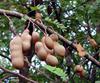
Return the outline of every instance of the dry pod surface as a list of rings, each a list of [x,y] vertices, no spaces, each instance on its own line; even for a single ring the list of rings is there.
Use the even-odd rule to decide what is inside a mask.
[[[38,41],[39,41],[40,35],[39,37],[39,33],[34,31],[33,33],[32,31],[32,40],[34,44]]]
[[[54,41],[48,36],[45,37],[45,42],[46,46],[50,49],[53,49],[54,47]]]
[[[41,42],[36,42],[35,45],[35,52],[37,53],[42,46],[43,48],[43,43]]]
[[[82,72],[83,70],[83,66],[81,65],[76,65],[74,69],[76,72]]]
[[[26,29],[22,34],[21,36],[23,47],[23,51],[28,51],[31,47],[31,36],[29,34],[29,30]]]
[[[46,63],[52,66],[54,66],[58,65],[58,59],[54,56],[50,54],[48,54],[46,59]]]
[[[24,60],[21,58],[15,57],[17,58],[13,58],[12,60],[12,64],[14,68],[18,69],[22,69],[24,66]]]
[[[46,60],[47,54],[46,50],[44,48],[43,46],[42,49],[41,47],[37,53],[37,57],[38,56],[40,60]]]
[[[53,54],[54,50],[53,49],[49,49],[45,44],[45,42],[43,45],[48,54]]]
[[[85,74],[85,70],[84,70],[82,65],[76,65],[74,69],[77,75],[80,75],[78,76],[83,77]]]
[[[10,42],[10,52],[12,63],[12,64],[15,68],[19,69],[24,67],[24,56],[22,50],[22,41],[21,37],[17,35],[17,36],[13,38]],[[20,64],[19,65],[19,63],[20,63]]]
[[[42,43],[45,43],[45,36],[43,36],[41,40]]]
[[[59,43],[55,42],[54,45],[54,52],[59,55],[61,56],[65,56],[65,50],[64,46],[60,45]]]
[[[53,49],[50,49],[46,46],[45,41],[45,36],[43,36],[41,40],[41,42],[42,42],[45,49],[48,53],[53,54]]]
[[[53,41],[57,41],[58,40],[58,36],[55,34],[51,34],[50,37]]]

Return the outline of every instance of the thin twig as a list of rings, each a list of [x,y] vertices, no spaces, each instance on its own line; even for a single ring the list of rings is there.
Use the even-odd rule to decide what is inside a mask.
[[[28,60],[27,57],[24,57],[25,62],[29,65],[27,66],[31,66],[32,68],[37,70],[40,74],[44,75],[47,79],[52,80],[47,74],[44,74],[46,73],[38,69],[36,69],[36,67],[31,64]]]
[[[4,15],[5,12],[6,14],[7,15],[13,17],[22,18],[24,15],[21,13],[15,12],[17,11],[12,11],[1,9],[0,10],[0,15]]]
[[[27,27],[28,29],[30,25],[30,21],[29,20]]]
[[[41,31],[44,35],[45,33],[39,26],[34,23],[33,23],[34,22],[30,20],[32,23],[34,25],[38,28],[39,28],[40,32]]]
[[[14,75],[9,74],[11,75],[7,75],[0,79],[1,82],[6,79]]]
[[[11,60],[8,56],[1,54],[0,55],[1,56],[7,59],[11,62]]]
[[[7,73],[14,74],[12,75],[17,76],[23,79],[25,79],[25,80],[30,82],[31,83],[39,83],[33,80],[29,79],[26,77],[18,73],[13,72],[1,66],[0,65],[0,69],[1,69]]]

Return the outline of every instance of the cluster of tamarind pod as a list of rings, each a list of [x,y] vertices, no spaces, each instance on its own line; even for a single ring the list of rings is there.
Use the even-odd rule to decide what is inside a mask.
[[[56,56],[54,55],[60,55],[58,56],[64,57],[65,55],[65,49],[63,45],[61,45],[57,42],[58,40],[58,36],[55,34],[51,34],[50,36],[46,35],[42,37],[41,41],[39,41],[35,43],[35,53],[36,51],[38,58],[39,56],[39,59],[44,61],[48,64],[52,66],[54,66],[58,65],[58,60]]]
[[[29,35],[29,31],[27,28],[26,31],[25,29],[21,35],[16,35],[10,42],[10,52],[12,64],[15,68],[19,69],[24,67],[25,66],[24,61],[24,56],[28,55],[28,53],[31,47],[31,41],[32,37]]]
[[[31,36],[29,33],[29,30],[27,29],[25,29],[22,33],[21,35],[16,35],[10,42],[10,51],[11,59],[13,67],[18,68],[16,69],[20,69],[24,67],[25,67],[25,59],[24,57],[29,55],[29,51],[30,53],[32,43],[33,43],[36,55],[37,55],[40,60],[44,61],[48,64],[52,66],[54,66],[58,65],[59,62],[58,61],[57,57],[53,55],[58,55],[62,57],[66,56],[65,55],[65,49],[63,45],[61,45],[57,42],[58,40],[58,36],[56,34],[46,35],[44,35],[40,40],[40,36],[38,32],[33,31]]]

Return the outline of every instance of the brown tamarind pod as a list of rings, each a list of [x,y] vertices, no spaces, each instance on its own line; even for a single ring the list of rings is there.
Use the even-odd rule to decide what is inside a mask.
[[[54,53],[54,49],[49,49],[45,44],[45,42],[43,45],[48,54],[53,54]]]
[[[20,36],[18,35],[14,37],[10,42],[10,52],[12,64],[15,68],[20,69],[24,67],[24,57],[22,49],[22,40]]]
[[[47,54],[48,54],[44,48],[45,47],[41,47],[37,53],[37,55],[39,58],[39,59],[44,61],[45,59],[46,61]]]
[[[58,59],[54,56],[50,54],[48,54],[46,59],[46,63],[52,66],[54,66],[58,65]]]
[[[41,39],[42,43],[44,43],[48,49],[53,49],[54,47],[54,42],[49,36],[45,36]]]
[[[38,40],[39,42],[39,39],[40,37],[38,32],[33,31],[32,34],[32,42],[35,44]]]
[[[31,46],[31,36],[29,34],[29,30],[27,29],[25,30],[24,31],[21,36],[22,42],[23,51],[27,51],[30,50]]]
[[[55,34],[51,34],[50,37],[53,41],[57,41],[58,40],[58,36]]]
[[[55,42],[54,45],[54,52],[60,56],[64,57],[65,55],[65,53],[66,51],[64,46],[59,44],[60,43]]]
[[[48,53],[53,54],[54,50],[52,49],[50,49],[46,46],[45,41],[45,35],[44,38],[43,36],[41,40],[45,49]]]
[[[76,65],[74,69],[77,73],[78,72],[83,71],[83,66],[81,65]]]
[[[49,49],[53,49],[54,47],[54,41],[48,36],[46,36],[45,39],[45,44]]]
[[[38,42],[35,43],[35,53],[37,53],[42,46],[43,48],[43,43],[38,41]]]
[[[82,65],[77,65],[74,67],[74,71],[81,77],[83,77],[85,73],[85,70],[84,70]]]

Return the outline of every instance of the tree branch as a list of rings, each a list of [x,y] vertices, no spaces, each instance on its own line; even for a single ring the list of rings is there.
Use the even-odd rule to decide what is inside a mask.
[[[15,76],[17,76],[25,80],[30,82],[31,83],[39,83],[33,80],[29,79],[26,77],[18,73],[12,72],[10,70],[3,68],[5,67],[0,66],[0,70],[1,69],[7,73],[9,73]]]
[[[7,75],[0,79],[0,83],[1,82],[6,79],[13,76],[14,75],[9,74],[11,75]]]
[[[0,54],[0,56],[5,58],[9,60],[11,63],[11,59],[9,57],[2,54]]]
[[[20,18],[24,16],[23,14],[13,11],[6,10],[2,9],[0,9],[0,15],[4,15],[4,13],[9,16]]]
[[[89,54],[87,52],[87,55],[85,57],[91,61],[92,63],[96,65],[100,68],[100,62],[98,61]]]
[[[53,30],[49,28],[48,28],[43,24],[36,21],[33,21],[35,20],[29,17],[28,20],[31,20],[36,24],[42,29],[44,30],[45,28],[48,32],[57,34],[59,38],[60,39],[67,44],[72,47],[74,48],[72,49],[75,49],[76,51],[76,49],[73,43],[70,41],[66,39],[62,36]],[[17,12],[15,12],[6,10],[0,9],[0,13],[2,16],[5,12],[7,14],[5,15],[13,16],[14,17],[21,18],[25,15]],[[100,62],[98,61],[94,58],[88,53],[87,53],[85,57],[91,61],[97,66],[100,67]]]
[[[4,13],[4,17],[5,15],[9,21],[9,25],[10,27],[9,28],[11,32],[15,35],[17,35],[17,33],[14,26],[13,27],[13,23],[11,19]]]
[[[36,70],[38,73],[39,74],[40,74],[44,75],[47,79],[52,80],[54,80],[50,78],[49,75],[45,74],[45,72],[40,70],[41,69],[38,69],[34,66],[28,61],[27,57],[25,57],[25,61],[28,65],[29,66]]]

